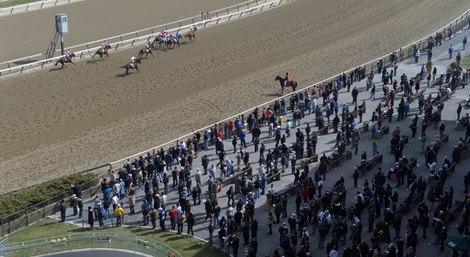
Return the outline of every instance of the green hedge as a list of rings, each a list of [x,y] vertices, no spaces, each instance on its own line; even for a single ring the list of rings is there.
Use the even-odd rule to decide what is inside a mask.
[[[48,182],[27,188],[0,196],[0,219],[31,206],[68,191],[72,183],[78,183],[83,184],[97,178],[97,175],[92,173],[85,173],[81,174],[76,174],[52,180]]]

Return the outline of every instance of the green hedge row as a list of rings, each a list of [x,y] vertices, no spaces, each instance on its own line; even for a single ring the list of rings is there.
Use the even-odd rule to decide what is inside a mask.
[[[54,179],[48,182],[27,188],[0,196],[0,218],[4,218],[10,215],[53,197],[61,194],[71,189],[71,183],[78,183],[82,184],[90,181],[96,178],[98,175],[91,173],[83,173],[81,174],[75,174],[60,178]]]

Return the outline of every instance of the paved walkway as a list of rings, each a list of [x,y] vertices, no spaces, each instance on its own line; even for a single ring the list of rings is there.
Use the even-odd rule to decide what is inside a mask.
[[[451,156],[453,144],[455,145],[459,138],[464,136],[465,131],[457,131],[453,129],[456,118],[456,107],[458,103],[468,98],[469,92],[468,88],[458,90],[446,103],[441,119],[446,122],[446,133],[450,134],[450,139],[439,152],[438,159],[440,163],[444,156]],[[267,216],[265,203],[267,198],[263,196],[256,200],[256,211],[255,218],[259,221],[258,238],[258,256],[271,255],[274,249],[278,246],[279,240],[278,230],[279,224],[273,226],[274,235],[268,235]],[[371,139],[371,131],[361,134],[359,146],[359,153],[366,150],[370,157],[373,142],[377,143],[379,152],[384,153],[384,160],[382,164],[376,166],[358,180],[361,186],[366,178],[371,182],[377,167],[381,167],[385,171],[394,166],[394,159],[390,152],[389,136],[385,136],[380,139]],[[344,161],[341,165],[327,172],[323,191],[331,189],[334,183],[342,176],[346,179],[345,185],[348,193],[346,203],[347,208],[353,204],[356,189],[354,189],[352,179],[353,167],[360,163],[360,155],[353,155],[352,159]],[[455,56],[459,50],[463,56],[469,55],[469,50],[462,51],[462,40],[464,35],[470,35],[470,30],[467,29],[456,35],[453,39],[434,49],[433,63],[438,68],[438,75],[445,72],[445,68],[451,61],[448,57],[447,50],[452,43],[456,49]],[[369,100],[370,93],[365,91],[365,80],[353,84],[351,88],[356,87],[360,90],[358,102],[366,101],[368,110],[364,117],[364,121],[370,120],[372,110],[376,108],[378,103],[383,101],[381,88],[380,75],[376,75],[374,81],[377,85],[376,100]],[[453,185],[455,191],[454,201],[464,198],[462,179],[470,165],[470,160],[466,159],[457,166],[456,172],[450,175],[445,186]],[[423,164],[424,160],[421,152],[421,144],[417,138],[410,138],[409,143],[405,146],[404,155],[408,157],[418,157],[418,167],[414,169],[416,174],[427,178],[429,173]],[[204,221],[205,213],[203,204],[191,207],[196,218],[195,235],[203,239],[208,240],[208,222]],[[397,77],[400,82],[400,75],[406,73],[409,78],[420,72],[422,65],[428,60],[424,53],[416,65],[410,58],[398,64]],[[336,135],[332,133],[320,137],[318,141],[317,153],[324,152],[328,155],[332,151]],[[137,201],[138,211],[135,215],[126,215],[125,224],[131,226],[142,226],[142,216],[140,212],[140,206],[142,202],[142,191],[138,191]],[[426,240],[421,239],[418,248],[419,257],[434,253],[438,249],[436,246],[428,247],[429,243],[436,238],[432,235]],[[274,182],[275,189],[279,190],[293,185],[294,176],[287,172],[282,174],[281,180]],[[200,157],[204,154],[208,155],[213,164],[217,158],[214,147],[210,147],[210,149],[199,153],[199,158],[195,158],[193,165],[193,176],[195,168],[201,168]],[[402,134],[412,134],[408,128],[411,122],[410,118],[397,122],[395,117],[392,124],[385,124],[390,126],[391,130],[396,126],[401,126]],[[310,237],[311,252],[316,256],[325,256],[325,250],[318,250],[318,238],[317,233]],[[250,164],[256,172],[258,168],[258,153],[253,153],[254,149],[252,143],[247,143],[250,154]],[[267,127],[262,127],[261,141],[266,145],[266,151],[274,147],[274,140],[267,137]],[[225,214],[227,203],[226,194],[227,188],[223,188],[218,195],[223,214]],[[79,225],[87,224],[86,220],[82,221],[75,216],[70,216],[73,210],[67,209],[67,222]],[[314,121],[314,113],[302,119],[300,128],[303,132],[306,124],[310,123],[313,131],[317,129],[313,127]],[[339,95],[339,103],[352,103],[351,94],[343,90]],[[231,140],[224,141],[228,159],[237,160],[232,152]],[[406,219],[416,214],[416,206],[412,211],[403,217],[401,235],[404,239]],[[177,194],[172,188],[168,196],[169,202],[167,210],[177,201]],[[397,189],[400,195],[399,204],[408,196],[405,185]],[[295,196],[290,196],[288,210],[289,214],[295,211]],[[364,227],[362,235],[363,240],[369,243],[371,235]],[[428,138],[432,138],[440,132],[430,127],[427,131]],[[426,88],[426,94],[437,92],[438,88]],[[218,246],[217,229],[214,231],[214,244]],[[92,199],[87,199],[84,204],[85,208],[92,205]],[[292,143],[295,139],[295,134],[286,139],[288,144]],[[239,251],[239,256],[244,256],[245,247],[241,245]],[[456,233],[455,225],[449,229],[449,235]],[[412,109],[417,109],[417,100],[411,104]],[[111,220],[105,220],[105,226],[111,225]],[[367,224],[366,213],[361,223]],[[310,164],[311,171],[318,163]],[[247,142],[251,142],[251,136],[247,135]],[[450,250],[446,250],[446,255],[450,257]],[[418,132],[422,119],[422,114],[419,121]],[[204,176],[202,181],[207,181],[208,177]],[[395,179],[389,183],[395,186]],[[465,108],[462,115],[468,112]],[[426,87],[424,82],[420,88]],[[285,119],[291,118],[289,113]],[[205,185],[203,191],[208,190]],[[127,207],[124,212],[129,213]],[[281,223],[287,221],[285,217]],[[58,219],[58,214],[53,217]],[[167,220],[167,228],[170,222]],[[395,101],[397,106],[399,101]],[[301,161],[297,161],[298,166]],[[330,242],[328,237],[326,242]]]

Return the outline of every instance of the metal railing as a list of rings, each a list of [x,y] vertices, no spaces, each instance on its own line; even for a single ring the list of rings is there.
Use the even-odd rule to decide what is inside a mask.
[[[286,3],[294,1],[295,0],[250,0],[250,1],[210,12],[204,13],[200,16],[196,16],[165,24],[123,34],[78,45],[69,47],[80,59],[84,58],[99,49],[99,44],[105,40],[116,50],[125,46],[133,46],[137,43],[142,43],[151,40],[157,32],[162,31],[172,32],[189,30],[192,25],[200,26],[204,28],[208,26],[217,24],[241,18],[245,14],[251,14],[265,10]],[[62,55],[53,58],[45,59],[45,53],[41,53],[17,59],[6,61],[0,63],[0,76],[19,72],[22,73],[25,69],[38,68],[43,68],[48,64],[63,57]],[[55,51],[60,53],[60,48]]]
[[[143,237],[138,237],[131,235],[121,235],[114,233],[100,232],[95,233],[73,233],[66,235],[62,235],[21,242],[9,243],[5,244],[6,247],[0,249],[0,256],[30,256],[45,255],[67,251],[82,250],[91,249],[89,250],[102,249],[106,249],[111,251],[118,250],[124,250],[137,253],[142,253],[154,256],[167,256],[182,257],[182,255],[171,247],[163,243]]]
[[[51,7],[59,5],[67,4],[71,2],[75,2],[82,1],[84,0],[48,0],[46,1],[37,1],[26,4],[9,6],[7,7],[1,7],[1,2],[0,5],[0,16],[2,15],[13,14],[15,13],[31,11],[39,9]]]
[[[60,201],[64,199],[68,205],[67,199],[69,199],[72,193],[68,191],[50,198],[44,201],[40,202],[22,210],[0,219],[0,227],[1,235],[5,236],[17,230],[28,226],[33,223],[45,218],[50,215],[57,213],[59,210]],[[97,194],[100,190],[100,178],[98,175],[96,178],[86,183],[81,184],[82,192],[82,198],[90,198]]]
[[[470,17],[470,9],[469,9],[456,19],[429,35],[423,38],[392,52],[396,52],[398,55],[398,61],[401,61],[410,57],[413,57],[414,52],[413,47],[415,46],[422,50],[424,50],[427,46],[428,38],[434,35],[440,31],[445,39],[450,28],[455,33],[460,31],[468,25],[468,20]],[[357,67],[364,67],[367,73],[376,71],[378,61],[382,59],[384,67],[390,66],[391,62],[390,58],[391,53],[389,53],[364,64],[357,66],[346,71],[335,75],[316,83],[301,89],[302,90],[306,90],[334,81],[336,77],[340,76],[344,73],[352,72]],[[215,126],[215,125],[239,118],[243,115],[250,114],[256,109],[262,109],[263,107],[267,107],[271,105],[276,101],[280,101],[282,99],[288,99],[298,92],[293,92],[271,100],[249,109],[224,119],[217,122],[194,131],[201,131],[209,129]],[[165,147],[175,143],[177,141],[181,141],[189,138],[193,136],[195,132],[191,132],[176,139],[129,156],[110,163],[110,167],[113,169],[118,165],[131,160],[147,153],[151,153]]]

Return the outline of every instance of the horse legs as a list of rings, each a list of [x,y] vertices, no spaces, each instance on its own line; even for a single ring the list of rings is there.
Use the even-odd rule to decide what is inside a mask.
[[[127,64],[125,67],[126,70],[124,75],[128,75],[129,73],[129,68]]]
[[[148,53],[146,54],[148,55],[150,53],[152,57],[154,57],[153,53],[151,51]]]

